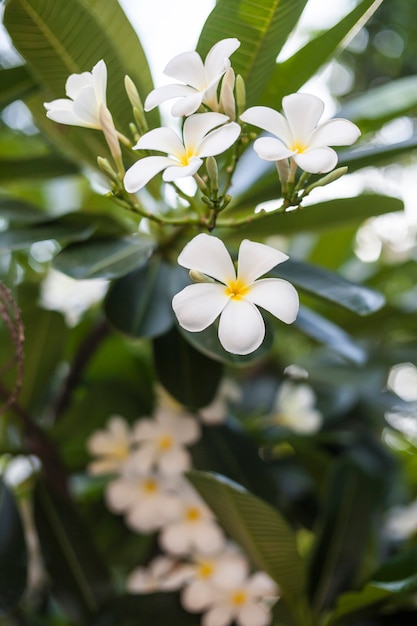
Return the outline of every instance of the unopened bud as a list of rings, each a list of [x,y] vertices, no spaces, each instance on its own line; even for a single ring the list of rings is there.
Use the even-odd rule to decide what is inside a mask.
[[[136,124],[137,124],[141,134],[144,134],[148,129],[148,125],[144,113],[143,105],[140,97],[136,87],[130,77],[126,75],[125,78],[125,87],[127,95],[132,106],[134,116]]]
[[[237,75],[235,84],[236,98],[238,117],[242,114],[246,106],[246,90],[244,80],[241,75]]]
[[[236,106],[234,94],[235,76],[233,68],[229,68],[225,74],[223,78],[220,93],[220,108],[233,122],[236,117]]]
[[[216,160],[213,156],[209,156],[206,160],[206,168],[209,179],[210,179],[211,187],[214,190],[218,190],[218,169]]]
[[[201,283],[211,283],[215,282],[212,278],[196,270],[192,269],[188,272],[190,277],[194,282]]]
[[[108,178],[114,182],[119,184],[120,180],[118,174],[114,171],[109,162],[107,159],[99,156],[97,158],[97,163],[99,168],[105,175]]]
[[[327,185],[337,180],[343,176],[348,170],[348,166],[345,166],[338,168],[329,173],[310,185],[306,188],[303,195],[307,195],[315,188]]]
[[[117,166],[120,175],[123,176],[124,170],[118,134],[115,128],[112,116],[110,112],[102,102],[99,109],[99,116],[102,130],[112,156]]]
[[[286,190],[289,176],[289,172],[290,168],[288,159],[281,159],[283,160],[276,161],[276,166],[281,184],[282,190]]]

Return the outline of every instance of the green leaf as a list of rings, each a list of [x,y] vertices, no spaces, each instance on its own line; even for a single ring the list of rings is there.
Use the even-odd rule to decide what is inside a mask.
[[[255,214],[254,209],[261,200],[261,195],[246,198],[240,203],[222,213],[222,217],[218,221],[218,227],[219,231],[225,227],[233,227],[234,223],[243,219],[247,220],[247,223],[239,227],[236,231],[240,237],[261,238],[272,234],[283,235],[315,231],[324,231],[352,224],[358,224],[371,217],[401,210],[403,209],[403,202],[396,198],[374,194],[364,194],[349,198],[341,198],[320,203],[286,213],[269,213]],[[267,199],[268,189],[266,185],[264,199]],[[277,199],[277,207],[282,203]],[[276,187],[274,197],[277,198]]]
[[[111,279],[117,278],[143,266],[149,258],[156,244],[152,238],[144,235],[137,235],[133,237],[97,239],[86,242],[76,243],[67,247],[54,258],[53,265],[56,269],[76,279],[104,278]]]
[[[154,361],[157,375],[160,382],[175,399],[190,409],[196,410],[207,405],[212,401],[222,376],[222,368],[219,363],[205,356],[190,345],[174,326],[168,333],[156,338],[153,342]]]
[[[357,571],[361,564],[370,534],[373,504],[374,482],[367,472],[356,462],[351,459],[343,457],[334,464],[325,498],[316,545],[312,556],[310,572],[310,589],[313,605],[317,612],[331,605],[340,593],[351,585]]]
[[[283,96],[297,91],[327,62],[333,58],[335,54],[351,40],[369,19],[381,4],[383,0],[362,0],[353,10],[334,26],[311,40],[286,61],[277,64],[274,72],[262,97],[260,104],[271,106],[277,108]]]
[[[317,313],[305,307],[300,307],[294,326],[316,341],[325,345],[338,354],[355,364],[363,364],[366,359],[366,353],[363,348],[356,343],[345,331],[335,324]]]
[[[238,38],[241,43],[240,48],[233,54],[232,63],[235,72],[244,78],[246,85],[247,106],[257,104],[257,100],[268,82],[276,64],[276,58],[297,22],[303,10],[307,0],[264,0],[260,3],[255,3],[250,0],[219,0],[206,22],[202,31],[197,47],[198,51],[204,58],[212,46],[221,39],[233,36]]]
[[[69,216],[60,219],[42,223],[38,225],[18,228],[11,230],[0,232],[0,251],[15,250],[23,250],[28,248],[35,242],[50,240],[56,240],[62,243],[85,240],[93,234],[95,227],[93,223],[89,223],[83,220],[79,221],[73,216]]]
[[[26,587],[27,565],[27,552],[22,523],[19,512],[12,494],[5,484],[0,480],[0,603],[0,619],[3,613],[7,613],[16,607]]]
[[[0,158],[0,182],[7,183],[22,180],[22,181],[40,179],[46,179],[67,176],[72,176],[79,173],[79,168],[75,165],[58,154],[54,155],[50,154],[33,158],[29,157]]]
[[[285,279],[307,292],[339,305],[360,315],[368,315],[377,311],[385,304],[385,299],[382,294],[362,285],[349,281],[336,273],[320,267],[298,261],[289,260],[273,269],[271,274],[276,277]]]
[[[350,149],[344,150],[339,153],[339,161],[340,165],[347,165],[350,172],[356,171],[365,167],[383,165],[398,161],[400,157],[405,157],[417,150],[417,133],[414,133],[410,138],[404,141],[387,145],[373,146],[362,146],[356,149]]]
[[[46,222],[50,220],[50,216],[43,211],[38,207],[25,201],[7,197],[2,197],[0,200],[0,217],[12,224],[34,224],[42,222]]]
[[[168,592],[163,593],[137,594],[124,595],[119,597],[110,603],[96,616],[89,622],[89,626],[131,626],[135,626],[152,624],[152,626],[167,626],[167,624],[174,626],[200,626],[200,616],[192,614],[182,608],[178,597],[178,593]]]
[[[70,501],[49,490],[43,482],[39,480],[34,491],[34,516],[44,561],[52,582],[54,595],[66,610],[71,619],[79,623],[89,623],[89,617],[114,595],[113,586],[106,566],[101,556],[97,553],[89,530]]]
[[[37,89],[36,83],[24,64],[16,67],[8,68],[0,70],[0,108],[2,108],[14,101],[26,97],[28,94]]]
[[[279,512],[261,499],[251,494],[239,485],[222,476],[208,473],[192,471],[186,475],[215,514],[221,525],[226,531],[247,553],[257,568],[267,572],[280,586],[283,598],[290,603],[303,601],[305,586],[305,567],[296,549],[295,535]]]
[[[155,337],[168,331],[174,323],[174,315],[172,309],[172,298],[183,286],[183,273],[181,269],[163,262],[157,258],[152,258],[147,265],[117,280],[111,287],[105,301],[105,312],[109,321],[116,329],[125,334],[134,337]]]

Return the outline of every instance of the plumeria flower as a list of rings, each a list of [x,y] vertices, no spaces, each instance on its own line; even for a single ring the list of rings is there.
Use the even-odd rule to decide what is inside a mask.
[[[266,626],[271,622],[272,618],[270,609],[271,599],[276,599],[278,595],[278,587],[270,577],[264,572],[257,572],[251,576],[248,575],[248,564],[242,564],[233,570],[229,568],[212,580],[198,581],[185,588],[181,596],[181,601],[185,609],[191,612],[198,612],[205,611],[201,622],[202,626],[226,626],[234,622],[239,626]]]
[[[87,470],[93,475],[103,474],[118,473],[122,471],[131,451],[132,441],[130,428],[125,419],[119,416],[112,416],[108,422],[106,429],[95,431],[90,437],[87,442],[87,447],[90,453],[98,458],[90,463]]]
[[[159,591],[178,591],[190,577],[190,572],[188,567],[170,557],[160,555],[156,557],[149,563],[147,567],[139,567],[132,571],[127,580],[127,587],[130,592],[135,593],[153,593]]]
[[[337,154],[330,146],[350,145],[356,141],[360,135],[358,127],[347,119],[335,118],[318,125],[324,110],[324,104],[321,99],[313,95],[305,93],[294,93],[283,98],[282,103],[284,115],[266,106],[257,106],[249,108],[241,115],[240,119],[245,122],[256,126],[272,134],[274,137],[262,137],[257,139],[254,144],[254,149],[261,159],[278,162],[291,158],[303,170],[310,173],[325,173],[333,169],[337,163]]]
[[[230,542],[222,546],[221,550],[215,553],[205,554],[196,553],[191,555],[190,563],[188,564],[189,572],[188,583],[191,588],[187,591],[187,595],[193,595],[192,586],[195,582],[202,581],[219,581],[220,585],[223,578],[229,578],[234,576],[236,572],[243,568],[246,572],[248,569],[248,561],[237,545]]]
[[[104,61],[100,60],[93,68],[91,72],[84,72],[80,74],[73,74],[68,77],[65,88],[67,97],[44,103],[44,105],[47,110],[46,116],[56,122],[65,124],[97,129],[102,129],[100,118],[100,104],[106,105],[107,68]]]
[[[284,426],[295,432],[302,434],[313,434],[319,430],[322,424],[323,419],[321,413],[315,408],[316,398],[314,391],[309,385],[303,384],[296,384],[286,381],[280,387],[275,400],[275,404],[273,414],[270,419],[272,423]]]
[[[222,77],[230,67],[229,56],[241,45],[237,38],[228,38],[220,41],[213,46],[207,55],[204,64],[198,52],[193,51],[182,53],[176,56],[169,62],[164,71],[165,74],[186,84],[173,84],[160,87],[152,91],[146,99],[144,109],[148,111],[168,100],[175,98],[179,98],[172,108],[172,115],[177,116],[188,116],[197,111],[202,103],[216,112],[217,109],[217,87]]]
[[[151,532],[157,530],[165,523],[172,519],[177,519],[182,507],[177,491],[177,484],[168,478],[154,473],[143,475],[124,475],[113,481],[107,487],[105,497],[109,509],[116,513],[124,513],[126,522],[129,527],[140,532]]]
[[[136,451],[132,454],[129,460],[129,466],[141,473],[145,473],[154,468],[166,474],[179,474],[191,468],[191,457],[185,446],[191,445],[197,441],[200,436],[200,426],[195,418],[184,413],[178,413],[167,408],[158,408],[153,419],[143,418],[136,423],[133,429],[132,440],[138,444]]]
[[[224,422],[227,416],[229,403],[237,403],[241,398],[241,392],[239,387],[236,382],[231,379],[223,378],[221,382],[214,398],[210,404],[203,407],[198,410],[198,415],[202,422],[207,425],[216,425]]]
[[[164,525],[159,535],[159,543],[162,549],[173,555],[183,555],[195,551],[205,554],[216,553],[223,547],[225,539],[223,532],[217,523],[212,512],[198,495],[196,491],[190,487],[186,486],[180,492],[180,506],[175,517]]]
[[[226,123],[230,119],[225,115],[218,113],[211,112],[192,115],[185,120],[183,131],[183,142],[172,128],[163,127],[151,130],[140,138],[133,149],[148,149],[164,152],[172,156],[150,156],[142,158],[127,171],[123,181],[127,192],[135,192],[144,187],[155,175],[164,170],[163,181],[169,182],[195,174],[201,166],[205,157],[218,155],[228,149],[236,140],[240,133],[240,125],[234,122]]]
[[[186,287],[173,298],[172,306],[181,326],[188,331],[197,332],[204,330],[220,316],[218,331],[220,343],[229,352],[242,355],[252,352],[260,346],[265,336],[265,324],[257,306],[262,307],[287,324],[292,323],[297,316],[299,305],[298,295],[294,287],[285,280],[273,278],[257,279],[278,264],[288,259],[287,255],[269,246],[244,239],[240,246],[236,273],[232,260],[223,242],[218,238],[203,233],[198,235],[188,243],[178,257],[178,264],[193,271],[192,275],[198,273],[198,279],[204,281]],[[211,281],[207,276],[216,280]]]

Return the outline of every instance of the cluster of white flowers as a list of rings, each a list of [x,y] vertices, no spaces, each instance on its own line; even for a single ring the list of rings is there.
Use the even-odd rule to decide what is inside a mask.
[[[351,145],[360,135],[358,127],[346,119],[333,119],[319,124],[324,108],[323,101],[310,93],[296,93],[283,97],[283,114],[267,106],[255,106],[241,112],[244,105],[244,87],[241,77],[235,77],[229,57],[241,46],[237,38],[228,38],[215,43],[203,61],[197,51],[185,52],[173,58],[165,69],[165,73],[181,82],[154,89],[146,98],[144,110],[148,111],[171,99],[176,99],[171,112],[174,117],[184,117],[181,136],[170,127],[161,127],[142,133],[132,149],[158,151],[157,155],[143,156],[125,172],[122,161],[119,140],[129,143],[115,128],[106,103],[107,69],[103,60],[99,61],[91,72],[70,75],[66,84],[67,97],[45,103],[48,117],[57,122],[102,130],[123,181],[124,189],[131,194],[138,192],[155,176],[161,172],[164,182],[175,184],[180,179],[194,177],[200,189],[207,189],[198,172],[206,158],[214,159],[206,167],[212,186],[217,186],[217,164],[213,157],[226,152],[235,145],[245,125],[249,124],[267,132],[269,136],[258,138],[254,144],[255,153],[262,159],[276,163],[283,191],[293,190],[297,167],[310,174],[328,173],[337,165],[337,153],[328,146]],[[285,323],[293,323],[298,313],[298,296],[292,285],[282,279],[257,279],[288,258],[285,254],[259,243],[244,240],[240,245],[237,276],[222,240],[200,233],[187,245],[179,257],[179,263],[191,270],[191,277],[199,283],[186,288],[174,298],[173,307],[180,325],[188,331],[200,332],[219,319],[218,332],[220,344],[230,353],[244,355],[256,350],[264,339],[265,327],[258,305]],[[142,108],[130,79],[125,82],[130,101],[134,100],[136,109]],[[220,204],[213,204],[212,223],[201,221],[201,226],[213,227]],[[215,202],[226,202],[224,194],[219,200],[216,189]]]
[[[103,474],[111,476],[106,488],[105,497],[108,508],[114,513],[123,514],[128,528],[141,533],[157,532],[161,554],[157,556],[145,567],[141,566],[130,573],[127,582],[128,590],[133,593],[149,593],[157,591],[179,591],[183,607],[190,612],[203,613],[202,626],[226,626],[234,621],[240,626],[267,626],[271,620],[271,607],[278,597],[278,588],[272,579],[263,572],[251,572],[248,559],[236,545],[227,540],[212,512],[183,475],[192,465],[189,447],[198,441],[201,431],[199,420],[174,401],[160,388],[158,406],[153,417],[144,417],[130,425],[120,416],[111,416],[105,429],[94,432],[87,442],[88,449],[95,458],[88,466],[89,472],[94,475]],[[203,422],[206,414],[212,419],[213,412],[209,406],[199,416]],[[219,412],[215,409],[216,421],[220,419]],[[217,398],[214,403],[218,408],[219,402]]]

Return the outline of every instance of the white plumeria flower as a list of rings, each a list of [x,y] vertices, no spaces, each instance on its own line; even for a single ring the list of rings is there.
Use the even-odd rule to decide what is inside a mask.
[[[127,588],[130,592],[137,593],[153,593],[159,591],[178,591],[189,578],[190,572],[188,567],[169,557],[160,555],[156,557],[149,563],[147,567],[139,567],[132,571],[127,580]]]
[[[239,387],[236,382],[231,379],[223,378],[221,382],[214,398],[210,404],[198,410],[198,416],[204,424],[210,425],[214,425],[222,423],[225,421],[227,416],[229,403],[237,403],[241,398],[241,392]]]
[[[187,591],[187,595],[193,594],[192,585],[197,581],[205,581],[212,580],[221,582],[224,578],[228,579],[235,576],[236,572],[241,570],[248,571],[249,568],[247,559],[237,545],[232,543],[226,543],[219,552],[215,553],[205,554],[196,553],[191,556],[191,562],[188,566],[189,570],[189,584],[191,588]]]
[[[323,419],[321,413],[315,408],[316,398],[314,391],[309,385],[303,384],[296,384],[286,381],[280,386],[276,397],[273,414],[270,419],[270,422],[284,426],[295,432],[302,434],[314,434],[320,429]]]
[[[236,272],[232,260],[224,244],[219,238],[200,233],[184,247],[178,258],[178,263],[182,266],[213,278],[218,282],[200,282],[186,287],[173,298],[172,306],[181,326],[188,331],[197,332],[204,330],[220,316],[218,331],[219,341],[226,350],[235,354],[243,355],[255,351],[261,344],[265,335],[265,324],[257,306],[262,307],[287,324],[293,323],[297,315],[299,306],[298,294],[294,287],[287,281],[275,278],[257,279],[278,264],[288,259],[287,255],[269,246],[244,239],[240,245]]]
[[[176,56],[169,62],[164,71],[165,74],[186,84],[173,84],[160,87],[152,91],[146,99],[144,107],[145,111],[149,111],[164,102],[174,98],[180,98],[174,105],[171,112],[175,116],[187,116],[197,111],[201,104],[205,104],[213,110],[217,111],[217,87],[222,77],[230,67],[229,56],[241,45],[237,38],[227,38],[216,43],[207,54],[204,64],[198,52],[193,51],[182,53]]]
[[[122,476],[108,484],[106,491],[106,503],[111,511],[117,513],[124,513],[126,522],[129,527],[140,532],[151,532],[157,530],[171,519],[177,519],[182,506],[177,491],[175,482],[155,473],[144,475],[130,475]]]
[[[131,430],[125,419],[119,416],[112,416],[108,422],[106,429],[96,431],[91,435],[87,441],[87,448],[90,454],[99,457],[88,465],[88,470],[92,475],[118,473],[122,471],[130,455],[132,443]]]
[[[186,486],[180,493],[181,498],[179,511],[174,519],[164,524],[159,535],[159,543],[163,550],[174,555],[184,555],[193,551],[208,554],[217,552],[223,547],[225,540],[223,531],[216,522],[213,514],[194,489]]]
[[[200,436],[200,426],[195,418],[185,413],[178,413],[167,408],[157,408],[154,418],[150,419],[143,418],[134,424],[132,439],[139,445],[129,458],[128,467],[140,473],[147,473],[154,467],[164,474],[179,474],[191,468],[191,457],[185,446],[194,444]]]
[[[254,144],[254,148],[259,157],[268,161],[279,161],[290,158],[303,170],[310,173],[325,173],[333,169],[337,163],[337,154],[330,146],[350,145],[356,141],[360,135],[358,127],[347,119],[335,118],[318,125],[324,110],[324,104],[321,99],[313,95],[305,93],[294,93],[283,98],[282,105],[285,116],[269,107],[257,106],[248,109],[239,117],[242,121],[257,126],[275,136],[257,138]]]
[[[124,184],[127,192],[135,192],[144,187],[155,175],[164,170],[163,177],[164,182],[171,182],[177,179],[194,175],[201,166],[205,157],[217,155],[227,150],[236,140],[240,133],[240,125],[234,122],[226,123],[230,119],[225,115],[218,113],[211,112],[192,115],[186,119],[183,129],[183,142],[173,129],[167,127],[163,127],[151,130],[140,138],[133,149],[147,149],[165,152],[172,156],[149,156],[141,159],[128,169],[124,178]]]
[[[272,617],[270,609],[271,599],[276,599],[278,595],[278,587],[270,577],[264,572],[258,572],[248,577],[248,566],[243,564],[232,571],[228,570],[227,575],[219,576],[214,580],[198,581],[186,588],[181,595],[181,601],[185,609],[191,612],[198,612],[205,611],[201,622],[202,626],[226,626],[234,621],[239,626],[267,626],[271,621]]]
[[[46,116],[56,122],[65,124],[97,129],[102,129],[100,118],[100,105],[106,106],[107,69],[104,61],[100,60],[93,68],[91,72],[84,72],[80,74],[73,74],[68,77],[65,88],[67,97],[44,103],[44,105],[47,110]]]

